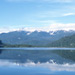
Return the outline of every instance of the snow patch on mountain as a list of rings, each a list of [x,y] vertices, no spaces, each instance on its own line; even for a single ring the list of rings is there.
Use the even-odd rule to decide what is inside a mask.
[[[30,33],[32,32],[28,33],[26,34],[28,35],[32,34]]]

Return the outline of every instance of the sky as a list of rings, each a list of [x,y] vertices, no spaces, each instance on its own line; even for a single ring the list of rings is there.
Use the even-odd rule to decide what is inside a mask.
[[[5,32],[19,30],[19,29],[22,30],[27,30],[31,31],[38,30],[43,30],[47,31],[54,30],[75,30],[75,0],[0,0],[0,33]]]

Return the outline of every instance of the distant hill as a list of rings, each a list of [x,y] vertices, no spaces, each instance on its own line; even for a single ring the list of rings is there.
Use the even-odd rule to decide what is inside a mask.
[[[6,44],[17,45],[15,44],[19,45],[24,44],[22,45],[27,45],[40,46],[45,46],[49,43],[51,43],[62,38],[62,37],[69,36],[75,34],[75,31],[65,31],[61,30],[59,31],[54,31],[56,32],[52,31],[48,32],[42,31],[38,32],[38,31],[31,32],[27,31],[15,31],[7,33],[4,33],[0,34],[0,38],[4,44]]]
[[[53,47],[75,47],[75,34],[71,36],[67,36],[63,38],[61,38],[61,39],[56,41],[49,44],[48,46]]]

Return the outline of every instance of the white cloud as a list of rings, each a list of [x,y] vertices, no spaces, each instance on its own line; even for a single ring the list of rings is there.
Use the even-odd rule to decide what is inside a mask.
[[[46,19],[44,18],[51,18],[49,19],[54,18],[58,17],[56,18],[67,16],[74,16],[75,14],[75,10],[65,6],[61,7],[58,8],[56,7],[57,10],[49,10],[48,12],[48,10],[41,12],[43,11],[39,12],[38,13],[36,16],[36,17],[40,18],[44,19],[42,18]],[[68,11],[72,10],[71,11],[71,12]]]
[[[65,64],[58,64],[54,62],[53,60],[50,60],[50,62],[40,63],[40,62],[36,63],[29,60],[29,62],[26,63],[19,63],[17,62],[16,64],[15,62],[3,61],[2,60],[0,61],[0,66],[16,66],[17,67],[18,66],[26,67],[27,68],[27,67],[32,67],[33,68],[33,67],[39,67],[40,68],[41,67],[41,68],[46,68],[46,69],[48,68],[50,71],[69,71],[70,72],[70,71],[73,72],[74,71],[75,72],[75,64],[69,64],[69,63],[65,63]],[[51,63],[50,63],[51,62]]]
[[[71,30],[75,30],[75,23],[70,23],[66,24],[60,23],[54,23],[47,26],[41,27],[30,27],[18,28],[0,28],[0,33],[5,33],[13,31],[23,31],[21,30],[25,31],[29,31],[32,32],[36,31],[36,30],[40,32],[41,31],[46,31],[46,32],[60,30],[64,30],[68,31]]]
[[[37,30],[38,31],[46,31],[46,32],[59,30],[64,30],[68,31],[71,30],[75,30],[75,23],[71,23],[67,24],[55,23],[57,24],[52,24],[48,26],[42,27],[30,27],[24,28],[24,30],[33,32],[33,31]]]
[[[75,71],[75,64],[70,64],[66,63],[61,65],[62,64],[53,63],[55,62],[50,63],[50,62],[43,63],[37,62],[39,63],[30,62],[23,65],[26,67],[30,67],[30,66],[34,67],[38,67],[36,66],[40,67],[44,68],[42,67],[50,69],[52,71]]]
[[[55,24],[51,24],[50,27],[51,30],[68,30],[66,31],[71,30],[75,30],[75,23],[61,24],[63,23],[57,23]]]
[[[74,0],[7,0],[5,1],[16,2],[22,2],[27,1],[32,2],[36,1],[34,2],[51,2],[49,3],[56,2],[60,2],[60,3],[64,2],[69,3],[70,2],[74,2]]]
[[[19,31],[18,27],[17,29],[13,28],[0,28],[0,33],[6,33],[14,31]]]
[[[75,13],[67,13],[62,16],[70,16],[75,15]]]
[[[34,1],[32,0],[7,0],[10,1]]]
[[[48,1],[49,3],[49,1],[54,2],[71,2],[75,0],[42,0],[44,1]]]

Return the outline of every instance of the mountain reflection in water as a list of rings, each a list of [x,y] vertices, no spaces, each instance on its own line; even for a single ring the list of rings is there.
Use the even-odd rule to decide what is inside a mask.
[[[18,49],[20,50],[13,49],[15,50],[11,49],[10,50],[8,49],[9,50],[4,49],[0,49],[0,67],[5,66],[11,66],[15,67],[15,66],[19,68],[20,67],[26,67],[24,68],[30,67],[28,68],[34,67],[35,68],[40,67],[48,69],[51,71],[71,71],[75,72],[75,50],[22,50]]]

